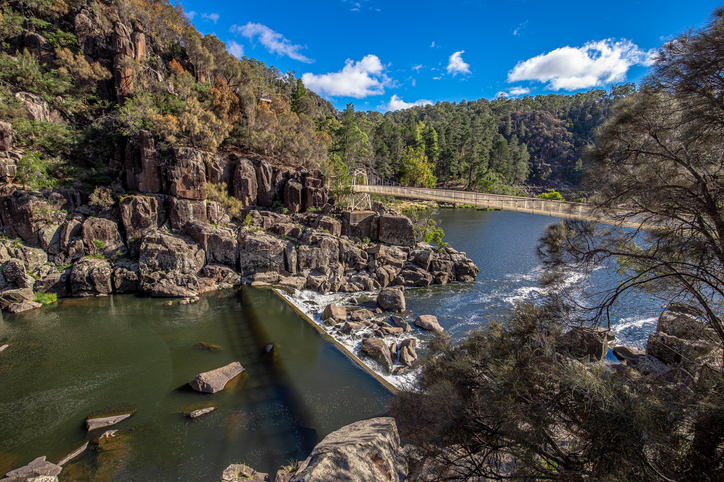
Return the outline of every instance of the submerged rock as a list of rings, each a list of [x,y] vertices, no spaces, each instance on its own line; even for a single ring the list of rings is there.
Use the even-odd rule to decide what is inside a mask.
[[[245,371],[244,367],[241,366],[240,362],[236,361],[223,367],[206,372],[201,373],[193,380],[189,384],[194,390],[205,393],[215,393],[224,389],[225,385],[233,378]]]
[[[90,443],[86,442],[77,449],[69,454],[59,461],[57,465],[61,466],[61,467],[70,461],[82,454],[87,448],[89,444]]]
[[[330,434],[319,443],[293,476],[289,482],[320,482],[337,481],[358,482],[401,481],[407,476],[407,467],[400,455],[400,440],[395,421],[390,417],[382,417],[357,422],[344,427]]]
[[[114,416],[88,419],[86,422],[86,427],[88,431],[90,431],[115,425],[128,418],[132,415],[129,413]]]
[[[55,477],[63,470],[61,466],[46,461],[46,456],[42,456],[37,458],[25,466],[13,470],[5,474],[5,478],[1,479],[4,482],[23,482],[33,478],[46,476]]]
[[[190,418],[194,419],[206,414],[210,413],[211,411],[215,410],[216,407],[208,407],[206,408],[200,409],[189,412],[187,416]]]

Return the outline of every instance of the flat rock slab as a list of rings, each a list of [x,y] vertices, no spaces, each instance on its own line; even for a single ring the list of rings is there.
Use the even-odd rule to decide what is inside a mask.
[[[130,417],[132,415],[130,414],[125,414],[108,417],[88,419],[86,423],[87,430],[90,431],[101,428],[112,426]]]
[[[31,478],[44,476],[55,477],[62,471],[62,467],[59,466],[46,461],[46,456],[40,456],[27,465],[11,471],[5,474],[5,478],[2,478],[3,482],[21,482]]]
[[[211,412],[211,411],[215,410],[215,407],[208,407],[201,409],[192,411],[188,413],[188,417],[194,419]]]
[[[89,444],[90,443],[86,442],[77,449],[59,461],[57,465],[62,466],[83,453],[87,448]]]
[[[244,367],[237,360],[223,367],[210,371],[201,373],[193,380],[188,384],[195,390],[204,393],[214,393],[223,390],[228,381],[245,371]]]

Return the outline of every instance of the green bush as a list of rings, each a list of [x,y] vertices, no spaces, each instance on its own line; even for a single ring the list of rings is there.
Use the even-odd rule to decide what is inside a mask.
[[[564,199],[562,195],[558,192],[552,189],[548,189],[545,193],[541,193],[538,197],[538,198],[551,200],[556,200],[563,201]]]
[[[17,164],[17,172],[15,180],[16,183],[26,185],[34,189],[47,188],[53,188],[57,186],[58,182],[52,174],[53,161],[46,160],[42,159],[40,154],[36,152],[22,156],[20,160]]]

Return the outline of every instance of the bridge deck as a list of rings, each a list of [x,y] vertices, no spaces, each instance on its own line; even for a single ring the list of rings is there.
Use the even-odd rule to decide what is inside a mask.
[[[606,224],[619,225],[637,228],[641,226],[641,223],[617,221],[594,216],[589,205],[581,203],[522,197],[463,191],[396,186],[356,185],[354,192],[376,194],[397,197],[425,200],[482,207],[566,218],[573,218],[589,220]]]

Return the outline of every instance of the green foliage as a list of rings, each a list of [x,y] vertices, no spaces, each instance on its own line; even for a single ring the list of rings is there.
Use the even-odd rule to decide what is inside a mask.
[[[40,153],[31,153],[23,156],[17,164],[17,174],[15,180],[16,184],[26,185],[34,189],[45,188],[52,188],[57,186],[57,180],[53,177],[52,172],[54,165],[54,161],[42,159]]]
[[[557,200],[561,201],[564,200],[563,196],[558,192],[552,189],[548,189],[545,193],[542,193],[538,195],[539,198],[544,199],[553,200]]]
[[[459,344],[453,344],[448,336],[434,339],[424,360],[416,389],[402,392],[392,405],[391,411],[397,422],[402,437],[421,449],[428,475],[439,481],[452,469],[458,480],[608,480],[612,481],[715,480],[721,476],[720,455],[708,468],[699,464],[705,453],[720,450],[721,436],[709,437],[723,425],[719,420],[711,428],[705,425],[721,414],[724,400],[724,389],[720,384],[705,390],[677,390],[660,378],[626,374],[605,365],[585,363],[568,357],[556,341],[564,328],[560,323],[563,307],[552,301],[537,307],[530,304],[520,305],[503,323],[494,321]],[[714,376],[721,383],[724,379],[718,374]]]
[[[207,197],[209,200],[217,202],[223,206],[229,215],[233,216],[237,216],[241,214],[244,208],[243,202],[229,194],[226,183],[215,184],[211,183],[206,183]]]
[[[244,225],[247,226],[247,227],[252,225],[253,223],[253,219],[251,214],[247,214],[243,221]]]
[[[35,293],[35,297],[32,301],[43,304],[44,305],[53,303],[57,302],[57,294],[53,293]]]
[[[372,240],[368,237],[364,237],[363,236],[362,241],[365,244],[369,244],[371,241]]]
[[[325,228],[323,228],[319,229],[320,232],[325,234],[329,234],[330,232],[329,230]]]
[[[432,166],[428,161],[423,148],[415,148],[405,147],[404,153],[401,161],[400,170],[401,171],[400,180],[401,184],[408,186],[434,188],[438,179],[432,173]]]
[[[410,219],[412,220],[416,236],[416,240],[419,242],[433,243],[442,249],[447,245],[442,241],[445,235],[444,230],[436,225],[438,224],[431,217],[432,213],[428,210],[422,213],[412,209],[410,212]]]
[[[105,247],[105,243],[103,241],[96,239],[94,239],[93,242],[94,247],[98,249],[102,249]]]

